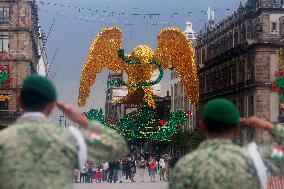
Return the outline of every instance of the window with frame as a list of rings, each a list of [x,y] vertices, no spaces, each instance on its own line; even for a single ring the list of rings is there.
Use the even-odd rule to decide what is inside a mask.
[[[8,52],[9,50],[9,36],[0,36],[0,52]]]
[[[3,111],[9,110],[9,101],[7,100],[5,101],[0,101],[0,111],[2,111],[5,110]]]
[[[9,23],[10,21],[10,8],[8,7],[0,7],[0,23]]]
[[[283,4],[283,0],[274,0],[274,3],[278,5],[279,4]]]
[[[277,22],[271,22],[271,32],[276,33],[277,31]]]

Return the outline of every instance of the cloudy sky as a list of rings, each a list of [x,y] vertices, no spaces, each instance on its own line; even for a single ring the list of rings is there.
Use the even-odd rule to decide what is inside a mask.
[[[184,29],[186,21],[192,21],[194,29],[197,32],[203,28],[207,17],[205,14],[209,6],[216,10],[215,15],[217,21],[230,14],[239,6],[241,0],[140,0],[37,0],[39,11],[40,24],[47,38],[46,47],[49,62],[51,65],[50,76],[54,81],[59,92],[59,98],[76,106],[76,102],[78,94],[81,69],[86,59],[90,45],[96,35],[103,27],[108,26],[117,25],[121,27],[124,33],[123,48],[129,53],[137,44],[148,44],[155,50],[157,42],[156,38],[158,33],[162,28],[170,26],[178,27]],[[104,108],[105,96],[105,89],[108,71],[104,70],[101,74],[97,76],[97,83],[92,89],[91,98],[89,98],[86,107],[79,109],[82,111],[86,111],[91,108]],[[163,87],[161,91],[165,94],[169,87],[167,84],[169,80],[169,72],[168,70],[162,82]]]

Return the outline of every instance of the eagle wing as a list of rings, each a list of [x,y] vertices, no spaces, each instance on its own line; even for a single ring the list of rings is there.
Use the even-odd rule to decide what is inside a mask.
[[[82,69],[79,92],[78,103],[79,106],[83,106],[86,104],[86,100],[89,96],[91,86],[95,84],[96,76],[105,67],[112,71],[124,70],[125,64],[119,57],[117,52],[121,47],[122,39],[123,35],[120,28],[113,26],[115,27],[107,27],[100,31],[93,42],[91,46],[87,60]]]
[[[199,100],[199,83],[197,73],[197,68],[194,59],[194,50],[190,41],[187,37],[182,30],[175,28],[167,28],[160,31],[158,37],[158,45],[153,59],[160,62],[164,69],[169,68],[172,66],[179,75],[181,79],[183,85],[185,89],[185,92],[192,104],[197,105]]]

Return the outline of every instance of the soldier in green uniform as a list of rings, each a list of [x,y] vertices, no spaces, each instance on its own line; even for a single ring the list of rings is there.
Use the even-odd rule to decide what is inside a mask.
[[[73,188],[73,170],[76,168],[82,168],[87,160],[97,163],[101,163],[107,161],[113,161],[118,159],[123,155],[127,153],[127,148],[126,143],[121,136],[113,130],[104,127],[97,122],[90,122],[77,111],[67,104],[61,102],[57,102],[57,96],[56,91],[52,83],[46,78],[36,75],[32,75],[25,79],[18,101],[23,109],[24,113],[14,124],[0,132],[0,189],[69,189]],[[80,130],[73,127],[65,128],[57,126],[51,122],[48,118],[56,105],[68,118],[82,126]]]
[[[270,175],[284,175],[284,161],[283,157],[284,135],[284,129],[281,124],[275,125],[267,121],[254,117],[240,119],[239,112],[235,106],[227,100],[221,99],[215,99],[206,104],[203,114],[203,120],[200,125],[203,132],[208,139],[201,143],[198,149],[179,160],[174,169],[169,188],[173,189],[253,189],[266,188],[268,179]],[[239,133],[239,123],[252,127],[269,130],[272,138],[279,146],[275,145],[266,147],[252,143],[247,146],[243,147],[233,144],[232,139]]]

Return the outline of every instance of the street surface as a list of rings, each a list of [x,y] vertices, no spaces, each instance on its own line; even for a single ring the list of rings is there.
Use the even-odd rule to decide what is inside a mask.
[[[123,178],[123,183],[93,183],[75,184],[75,185],[74,189],[167,189],[168,187],[168,182],[163,181],[159,181],[159,176],[160,175],[156,174],[156,182],[150,182],[150,178],[146,173],[145,176],[145,182],[143,183],[140,182],[139,178],[139,174],[137,171],[135,179],[137,181],[134,183],[127,183],[125,182],[125,178]]]
[[[75,189],[167,189],[168,184],[165,182],[157,182],[153,183],[147,182],[143,183],[137,182],[135,183],[99,183],[81,184],[76,184],[74,188]]]

